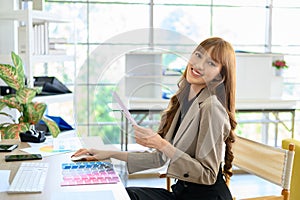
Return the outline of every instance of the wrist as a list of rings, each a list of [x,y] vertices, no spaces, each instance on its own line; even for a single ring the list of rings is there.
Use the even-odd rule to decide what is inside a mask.
[[[160,142],[159,149],[161,151],[169,145],[170,143],[164,139],[163,138]]]
[[[155,147],[153,147],[160,151],[169,143],[167,141],[157,134],[156,137],[160,139],[156,140],[155,145]]]
[[[166,140],[164,139],[162,139],[160,146],[160,148],[158,150],[165,154],[167,157],[172,158],[176,151],[176,148]]]

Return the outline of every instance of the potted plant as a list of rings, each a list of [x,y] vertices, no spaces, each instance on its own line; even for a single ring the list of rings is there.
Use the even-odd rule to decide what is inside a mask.
[[[283,60],[275,60],[274,62],[273,60],[272,66],[276,68],[276,76],[281,76],[283,72],[283,69],[287,69],[288,67],[285,61]]]
[[[7,139],[18,138],[20,133],[30,130],[41,120],[46,124],[49,130],[53,137],[57,137],[60,132],[60,130],[56,123],[52,120],[44,117],[44,113],[46,109],[47,105],[45,103],[35,102],[33,100],[37,93],[42,90],[39,88],[29,88],[25,83],[25,75],[21,58],[13,52],[11,53],[12,61],[14,66],[7,64],[0,64],[0,78],[10,87],[14,89],[17,93],[7,95],[0,98],[0,115],[1,115],[7,118],[7,122],[0,123],[0,131],[2,138]],[[17,110],[19,114],[18,119],[14,119],[10,113],[1,111],[6,107]]]

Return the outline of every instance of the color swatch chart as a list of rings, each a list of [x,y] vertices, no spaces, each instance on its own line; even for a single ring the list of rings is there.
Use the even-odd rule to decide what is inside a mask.
[[[118,176],[114,169],[112,164],[108,162],[103,162],[97,161],[95,162],[85,162],[67,163],[63,163],[62,166],[62,179],[61,186],[83,185],[98,184],[109,184],[116,183],[120,181]]]

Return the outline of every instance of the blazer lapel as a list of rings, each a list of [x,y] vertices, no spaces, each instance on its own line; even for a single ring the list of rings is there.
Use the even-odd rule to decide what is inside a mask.
[[[175,115],[171,125],[165,137],[166,140],[171,142],[173,134],[174,134],[174,131],[179,117],[180,111],[180,109],[178,109]]]
[[[194,101],[190,107],[188,111],[180,125],[175,136],[173,144],[176,145],[181,137],[183,136],[186,130],[192,122],[197,114],[199,114],[200,106],[200,105],[203,101],[209,97],[209,92],[207,88],[206,87]],[[172,127],[174,124],[174,127],[172,131],[174,131],[179,115],[180,109],[179,109],[176,114],[177,118],[172,122]]]

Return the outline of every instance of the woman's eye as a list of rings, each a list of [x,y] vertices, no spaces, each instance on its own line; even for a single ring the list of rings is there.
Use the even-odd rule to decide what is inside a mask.
[[[199,58],[203,57],[202,56],[199,52],[195,52],[195,55]]]
[[[208,61],[210,62],[207,63],[211,66],[215,66],[217,65],[213,62]]]

